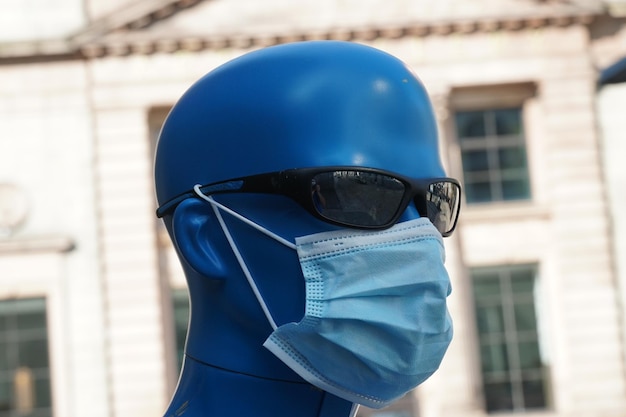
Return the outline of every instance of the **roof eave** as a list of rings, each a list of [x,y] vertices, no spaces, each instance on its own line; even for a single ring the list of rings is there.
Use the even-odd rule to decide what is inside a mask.
[[[67,38],[38,41],[0,44],[0,63],[12,63],[18,61],[46,61],[58,59],[89,59],[110,56],[120,56],[136,54],[169,53],[180,51],[196,51],[234,47],[244,48],[269,46],[294,41],[317,40],[369,41],[380,38],[395,39],[409,36],[420,37],[435,35],[465,34],[502,31],[520,31],[526,29],[536,29],[554,26],[589,25],[598,17],[606,14],[605,10],[596,9],[588,10],[582,9],[556,15],[503,16],[496,18],[483,18],[443,21],[408,22],[394,25],[386,24],[349,28],[343,27],[320,30],[304,29],[273,33],[223,33],[171,36],[165,37],[138,30],[140,24],[149,25],[145,12],[127,12],[126,18],[117,17],[115,21],[103,19],[93,24],[88,28]],[[162,8],[150,9],[150,19],[163,19],[167,13],[175,13],[172,4],[176,4],[175,8],[190,7],[202,0],[162,0],[158,2]]]
[[[416,37],[426,37],[432,35],[468,34],[483,32],[510,31],[520,31],[526,29],[537,29],[552,26],[590,25],[601,13],[587,12],[578,14],[554,16],[541,16],[509,17],[486,19],[427,22],[411,22],[395,25],[377,25],[347,28],[341,27],[322,30],[293,30],[286,32],[249,34],[245,33],[222,33],[172,36],[165,38],[157,38],[150,34],[126,33],[110,36],[88,42],[80,46],[80,50],[83,55],[91,58],[115,55],[148,54],[161,52],[170,53],[180,51],[195,51],[233,47],[247,48],[268,46],[295,41],[318,40],[369,41],[377,39],[394,39],[411,36]]]

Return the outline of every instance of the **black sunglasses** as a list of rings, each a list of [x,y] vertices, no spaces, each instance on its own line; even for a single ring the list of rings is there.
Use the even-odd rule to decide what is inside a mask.
[[[313,168],[294,169],[242,177],[201,186],[200,191],[206,195],[222,193],[263,193],[284,195],[293,199],[314,216],[330,223],[353,228],[368,229],[386,229],[395,224],[412,200],[421,216],[427,217],[444,237],[451,235],[456,225],[459,213],[461,190],[459,182],[451,178],[414,179],[378,169],[349,167],[321,167]],[[197,196],[193,190],[173,198],[159,207],[156,212],[157,217],[163,217],[185,199]]]

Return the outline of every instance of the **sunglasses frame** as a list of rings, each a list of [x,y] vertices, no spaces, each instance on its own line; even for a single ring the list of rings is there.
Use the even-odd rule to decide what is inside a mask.
[[[396,224],[412,199],[420,216],[428,218],[427,200],[426,196],[431,184],[443,182],[452,184],[458,188],[458,193],[454,216],[451,220],[452,227],[441,235],[445,237],[450,236],[456,227],[461,205],[461,187],[459,182],[452,178],[445,177],[422,179],[409,178],[395,173],[379,169],[349,166],[327,166],[329,167],[300,168],[253,175],[202,185],[199,190],[206,195],[229,193],[256,193],[284,195],[291,198],[317,218],[329,223],[351,228],[377,230],[384,230]],[[394,215],[389,221],[381,225],[362,225],[339,221],[326,217],[317,209],[311,196],[311,187],[312,181],[317,174],[342,171],[383,175],[396,179],[404,185],[405,191]],[[183,201],[189,198],[198,197],[193,189],[175,197],[160,206],[155,213],[160,218],[167,214]]]

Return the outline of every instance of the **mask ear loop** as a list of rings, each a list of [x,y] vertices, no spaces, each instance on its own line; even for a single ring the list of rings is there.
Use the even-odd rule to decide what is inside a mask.
[[[294,250],[297,250],[297,246],[293,243],[274,233],[262,227],[240,214],[214,200],[211,196],[207,196],[202,193],[200,189],[201,186],[197,184],[194,186],[194,190],[199,197],[209,202],[213,207],[217,206],[222,210],[252,227],[282,244]]]
[[[204,195],[200,190],[201,185],[197,184],[194,188],[195,193],[201,198],[210,203],[213,209],[232,250],[250,286],[273,330],[278,328],[256,284],[253,279],[251,274],[245,263],[241,254],[221,215],[220,210],[221,209],[272,238],[289,247],[296,250],[296,245],[290,242],[266,229],[262,228],[250,220],[217,202],[210,196]]]

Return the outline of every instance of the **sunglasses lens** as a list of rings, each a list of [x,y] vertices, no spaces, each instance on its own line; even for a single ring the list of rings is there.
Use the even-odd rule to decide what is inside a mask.
[[[314,204],[318,212],[324,217],[332,221],[343,223],[348,225],[364,227],[377,227],[385,225],[392,220],[399,207],[405,192],[405,185],[396,178],[382,174],[359,171],[342,170],[318,174],[312,179],[311,191]]]
[[[435,227],[445,236],[450,234],[454,228],[460,205],[460,188],[457,184],[450,182],[443,181],[430,183],[426,196],[426,203],[427,215]]]

